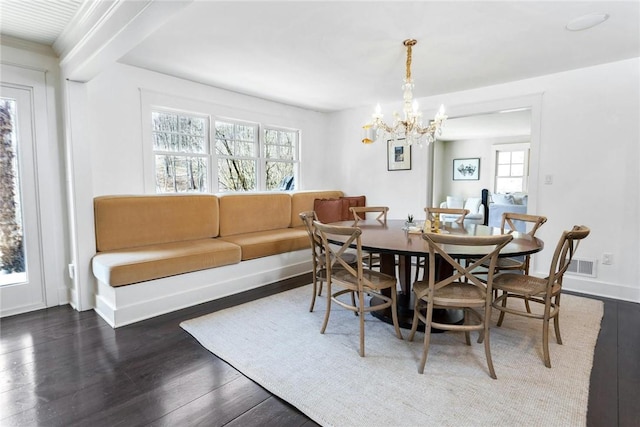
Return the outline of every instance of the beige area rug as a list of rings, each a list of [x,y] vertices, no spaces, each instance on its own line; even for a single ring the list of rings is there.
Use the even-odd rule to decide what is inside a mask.
[[[491,347],[497,380],[489,378],[482,344],[475,343],[478,334],[472,333],[472,346],[465,346],[463,333],[433,334],[424,375],[417,372],[424,334],[418,333],[413,343],[406,341],[408,331],[403,330],[404,340],[396,339],[392,326],[367,315],[365,327],[366,358],[358,355],[358,319],[351,313],[334,305],[326,334],[319,333],[326,307],[324,297],[317,300],[315,312],[308,312],[311,290],[309,285],[184,322],[180,325],[210,351],[271,392],[295,406],[319,424],[329,426],[517,426],[585,426],[593,355],[604,307],[600,301],[568,295],[562,296],[561,329],[564,345],[557,345],[552,331],[550,347],[552,369],[545,368],[542,360],[541,323],[508,314],[502,327],[491,329]]]

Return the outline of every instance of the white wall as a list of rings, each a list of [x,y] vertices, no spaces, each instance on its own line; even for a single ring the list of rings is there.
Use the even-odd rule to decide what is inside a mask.
[[[143,144],[151,144],[142,137],[142,121],[151,119],[141,116],[141,102],[140,89],[176,96],[190,102],[194,105],[203,104],[223,117],[259,122],[301,129],[301,187],[305,189],[319,189],[332,187],[333,183],[324,179],[323,165],[331,162],[331,155],[325,148],[327,142],[325,137],[326,115],[216,88],[121,64],[115,64],[87,83],[88,105],[90,116],[92,157],[93,195],[144,193],[143,156]]]
[[[530,183],[532,192],[529,201],[534,213],[545,215],[550,219],[538,234],[546,243],[545,251],[536,256],[535,271],[544,274],[562,230],[569,229],[576,223],[591,227],[591,234],[578,250],[578,257],[597,260],[597,278],[566,277],[565,285],[568,289],[640,302],[640,262],[639,202],[640,198],[640,132],[638,118],[640,114],[640,58],[617,62],[484,88],[419,99],[425,116],[432,116],[442,102],[451,113],[499,100],[517,98],[542,93],[539,129],[533,129],[532,134],[539,132],[539,146],[532,140],[533,171],[537,181]],[[343,188],[350,194],[366,194],[370,203],[389,205],[391,218],[404,218],[408,212],[422,213],[426,202],[425,191],[427,175],[425,150],[414,149],[412,171],[386,172],[386,144],[361,145],[361,125],[369,120],[372,107],[349,110],[333,114],[330,123],[332,151],[341,152],[338,181],[344,182]],[[604,252],[613,253],[613,265],[603,265],[599,262]],[[382,110],[388,118],[393,110],[400,110],[399,105],[385,105]],[[553,175],[553,185],[543,185],[544,175]]]

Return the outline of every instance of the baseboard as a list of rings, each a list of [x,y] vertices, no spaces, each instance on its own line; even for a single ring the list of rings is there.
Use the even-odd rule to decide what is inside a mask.
[[[109,325],[115,328],[123,326],[205,302],[221,298],[263,286],[311,271],[311,263],[308,250],[302,250],[246,261],[236,264],[159,279],[126,286],[112,287],[98,281],[96,292],[96,305],[94,309]]]
[[[574,292],[608,298],[627,301],[631,302],[640,303],[640,289],[617,284],[600,281],[588,278],[583,278],[565,274],[563,278],[563,289]]]

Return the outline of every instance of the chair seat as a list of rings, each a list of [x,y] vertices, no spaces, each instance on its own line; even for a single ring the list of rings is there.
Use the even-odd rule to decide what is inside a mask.
[[[363,274],[363,278],[370,282],[366,287],[376,290],[387,289],[385,288],[395,287],[396,283],[396,278],[373,270],[364,269]],[[357,282],[358,278],[343,268],[336,270],[332,270],[332,280],[339,282],[348,287],[357,290],[358,286]]]
[[[457,282],[442,288],[435,290],[433,300],[435,305],[442,306],[453,306],[457,307],[464,306],[481,306],[485,304],[486,295],[484,291],[476,286],[467,283]],[[422,293],[427,291],[429,287],[429,283],[425,281],[414,282],[413,288],[415,293]]]
[[[342,259],[346,261],[348,264],[353,265],[357,265],[357,254],[349,252],[347,252],[343,254]],[[319,257],[318,261],[317,261],[320,268],[324,268],[324,267],[326,263],[326,259],[323,257]],[[337,265],[336,268],[341,268],[341,266]]]
[[[547,278],[541,278],[525,275],[510,273],[503,273],[494,277],[493,284],[493,289],[498,290],[506,291],[506,292],[530,297],[545,294],[548,280]],[[554,295],[560,291],[561,287],[556,283],[553,287],[551,294]]]

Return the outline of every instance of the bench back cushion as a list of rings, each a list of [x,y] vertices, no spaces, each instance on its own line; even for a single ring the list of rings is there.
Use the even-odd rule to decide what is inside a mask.
[[[168,195],[103,196],[94,198],[94,207],[96,242],[97,252],[166,243],[217,237],[219,229],[219,211],[218,198],[213,195],[172,194]]]
[[[287,193],[279,193],[257,194],[245,193],[241,194],[225,194],[219,196],[220,214],[220,237],[229,236],[239,234],[288,228],[290,224],[291,212],[291,195]]]
[[[292,199],[291,224],[292,227],[303,226],[303,222],[299,217],[299,213],[314,210],[314,203],[315,199],[336,199],[343,196],[343,191],[336,191],[328,190],[326,191],[303,191],[294,193],[291,195]]]

